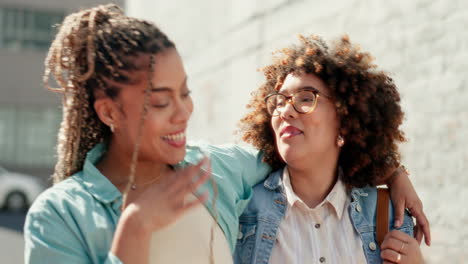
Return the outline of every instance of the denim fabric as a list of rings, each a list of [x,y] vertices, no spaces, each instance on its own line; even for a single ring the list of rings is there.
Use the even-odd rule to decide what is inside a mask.
[[[25,248],[25,263],[106,263],[121,264],[120,260],[109,251],[115,230],[121,214],[122,194],[95,166],[107,149],[104,144],[98,144],[88,154],[82,171],[55,185],[40,195],[29,210],[24,226]],[[199,144],[187,146],[187,155],[180,166],[196,162],[200,159],[199,154],[200,150],[210,157],[211,162],[212,176],[218,187],[218,192],[216,212],[218,223],[225,235],[232,253],[238,236],[239,217],[247,205],[252,194],[252,186],[262,181],[271,169],[262,160],[261,153],[254,149],[239,147],[234,145],[216,146]],[[208,183],[201,187],[213,195],[213,186]],[[213,214],[211,197],[205,205],[208,210]]]
[[[276,236],[281,222],[286,213],[287,203],[282,180],[282,174],[283,168],[270,174],[265,180],[254,187],[254,195],[246,209],[241,216],[239,220],[239,228],[238,239],[234,256],[234,260],[236,264],[256,263],[268,263],[271,253],[276,241]],[[380,249],[376,241],[375,224],[376,214],[377,188],[373,187],[366,187],[364,188],[353,188],[349,193],[351,200],[348,211],[355,230],[362,239],[363,249],[368,263],[381,263],[380,253]],[[413,222],[410,214],[405,214],[404,221],[399,230],[413,236]],[[393,206],[390,205],[389,210],[391,230],[393,228]]]

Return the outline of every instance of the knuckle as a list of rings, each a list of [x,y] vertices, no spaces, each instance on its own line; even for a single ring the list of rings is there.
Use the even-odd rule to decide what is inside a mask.
[[[391,255],[391,251],[388,249],[384,249],[386,250],[381,251],[381,257],[385,259],[390,259]]]

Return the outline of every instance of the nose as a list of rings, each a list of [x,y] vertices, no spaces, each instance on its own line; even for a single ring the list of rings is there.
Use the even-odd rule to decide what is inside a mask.
[[[296,118],[298,114],[296,110],[295,110],[291,101],[288,101],[284,107],[280,110],[280,117],[283,119],[287,119]]]
[[[181,123],[188,122],[189,119],[193,111],[193,105],[192,101],[188,102],[187,102],[183,100],[177,100],[174,114],[173,115],[173,122],[176,123]]]

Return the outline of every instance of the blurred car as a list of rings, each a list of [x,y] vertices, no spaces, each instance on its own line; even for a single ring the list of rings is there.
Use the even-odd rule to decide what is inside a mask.
[[[45,190],[45,185],[36,177],[19,173],[9,171],[2,167],[0,167],[0,208],[1,208],[16,212],[25,210],[31,205],[34,200],[41,192]]]

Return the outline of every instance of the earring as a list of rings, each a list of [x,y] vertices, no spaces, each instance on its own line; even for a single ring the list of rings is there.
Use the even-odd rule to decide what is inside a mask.
[[[113,134],[114,132],[114,125],[112,123],[108,126],[110,126],[110,129]]]
[[[343,137],[340,135],[337,137],[337,145],[338,147],[342,147],[343,146],[345,142]]]

